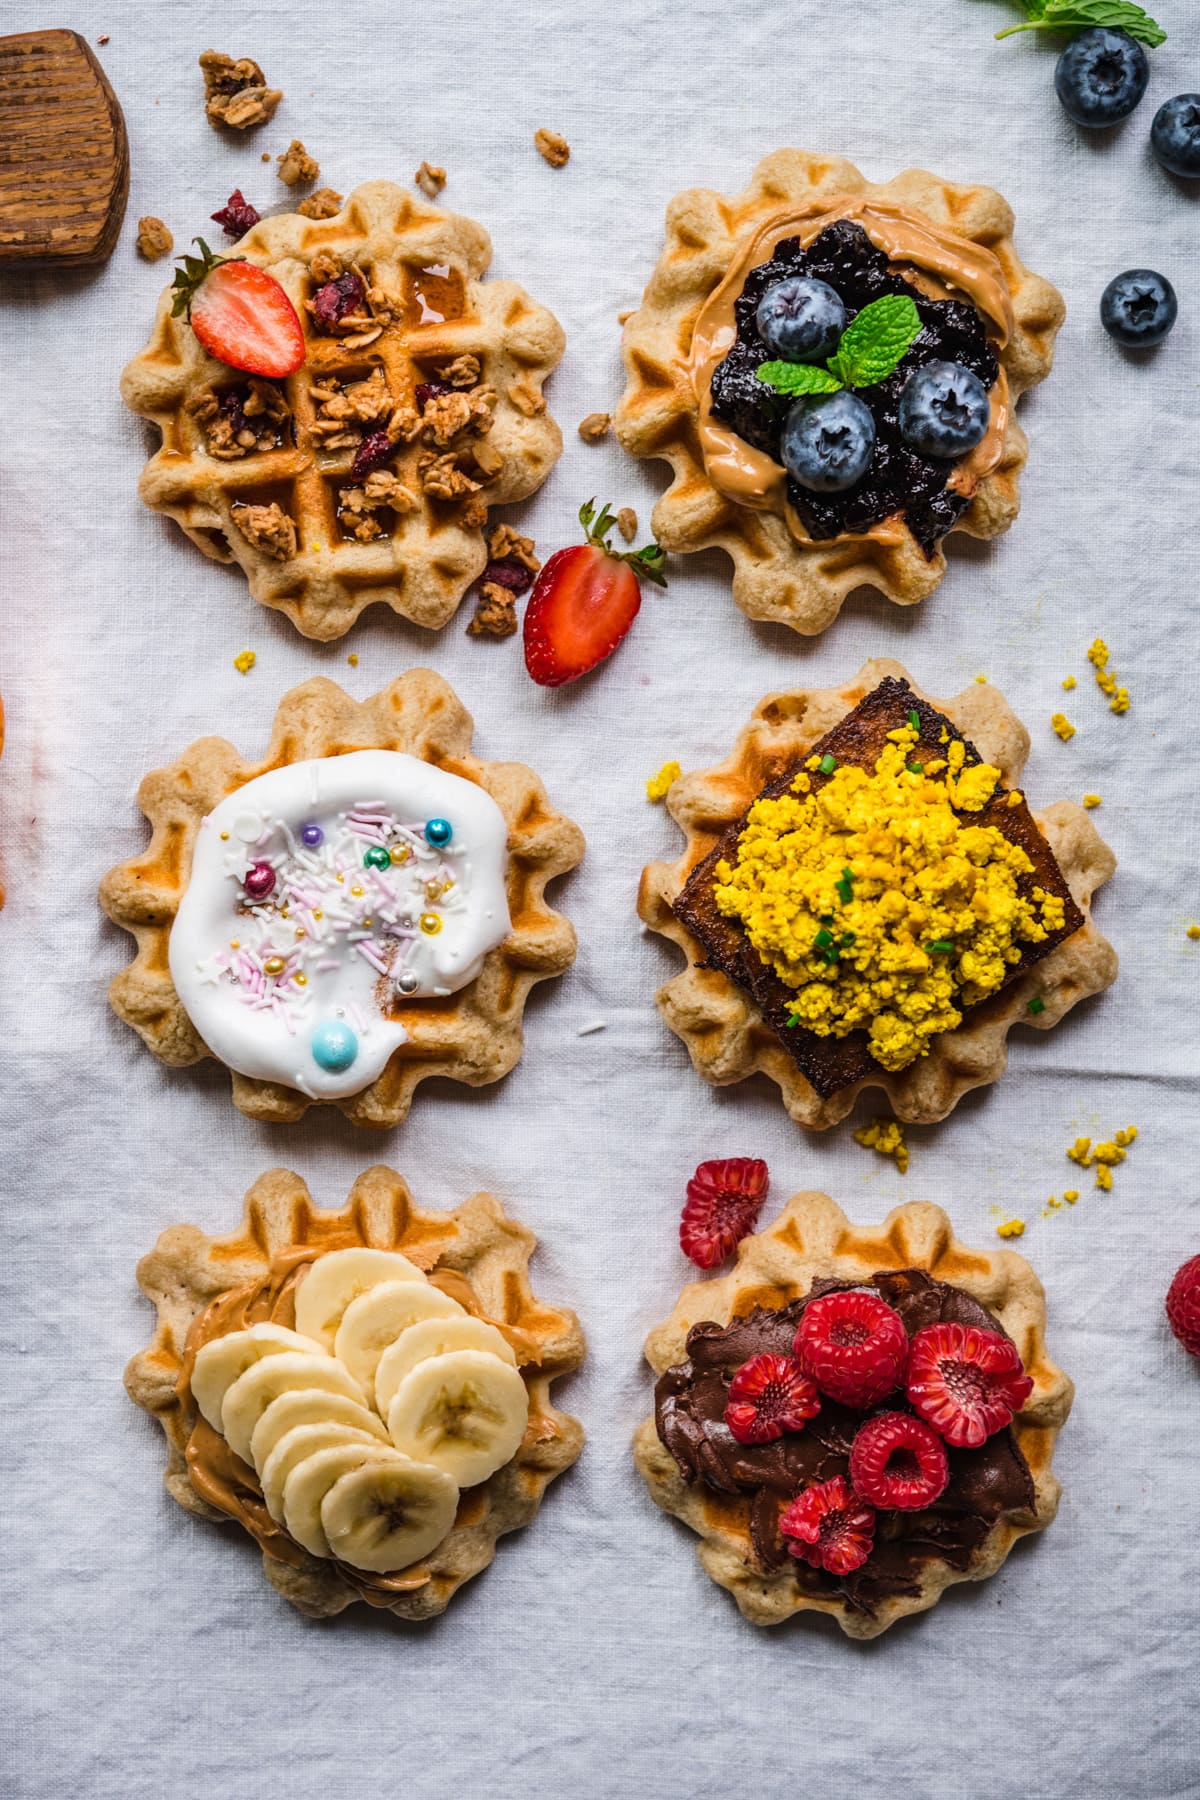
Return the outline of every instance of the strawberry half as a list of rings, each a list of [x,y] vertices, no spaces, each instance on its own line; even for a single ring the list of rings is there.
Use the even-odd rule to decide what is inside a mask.
[[[636,552],[614,552],[608,540],[616,522],[607,503],[597,515],[594,499],[581,507],[579,516],[587,542],[555,552],[545,563],[535,581],[524,618],[524,652],[527,671],[537,684],[552,687],[575,681],[609,657],[628,632],[641,605],[640,576],[666,587],[662,569],[666,554],[655,542]]]
[[[184,255],[172,284],[175,296],[171,315],[187,317],[199,342],[213,357],[239,370],[273,379],[293,374],[304,362],[305,348],[301,321],[281,284],[265,270],[245,260],[223,258],[213,253],[202,238],[197,238],[201,256]]]

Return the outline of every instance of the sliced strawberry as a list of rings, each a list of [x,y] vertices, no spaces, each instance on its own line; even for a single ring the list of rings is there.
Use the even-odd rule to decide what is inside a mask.
[[[1022,1408],[1034,1388],[1014,1343],[1001,1333],[947,1321],[920,1329],[912,1339],[907,1374],[907,1395],[916,1412],[953,1447],[977,1447],[1008,1424]]]
[[[305,348],[301,322],[282,285],[268,272],[248,261],[222,258],[210,251],[203,239],[196,238],[202,256],[185,256],[172,284],[175,294],[172,315],[187,317],[199,342],[212,355],[235,369],[277,379],[292,374],[304,362]]]
[[[607,504],[597,514],[593,500],[582,507],[579,515],[588,541],[554,553],[543,566],[534,584],[524,619],[524,648],[527,671],[540,686],[559,686],[576,680],[610,656],[627,633],[641,605],[640,575],[665,587],[662,566],[666,555],[656,543],[635,552],[619,553],[610,548],[609,539],[615,521]]]

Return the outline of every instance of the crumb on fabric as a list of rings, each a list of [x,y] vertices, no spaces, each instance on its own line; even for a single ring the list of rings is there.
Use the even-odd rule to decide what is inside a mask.
[[[623,507],[618,512],[616,517],[617,527],[621,536],[626,543],[632,543],[636,537],[638,526],[637,512],[631,507]]]
[[[244,650],[233,658],[233,665],[238,672],[244,675],[256,664],[256,653],[251,650]]]
[[[515,635],[518,625],[514,595],[509,589],[496,582],[484,581],[481,585],[475,613],[466,628],[467,634],[476,637],[502,639]]]
[[[197,59],[204,75],[206,115],[213,126],[244,130],[270,121],[283,97],[282,90],[269,89],[261,67],[250,58],[235,58],[208,49]]]
[[[152,215],[146,215],[139,219],[136,241],[137,252],[144,260],[152,262],[171,254],[174,244],[173,234],[162,220]]]
[[[561,134],[544,128],[539,128],[534,135],[534,144],[540,155],[553,167],[563,167],[571,157],[569,144]]]
[[[1057,736],[1064,742],[1069,741],[1075,734],[1075,728],[1062,712],[1056,712],[1051,719],[1051,726]]]
[[[348,654],[347,659],[348,664],[352,667],[357,667],[359,662],[359,658],[357,653],[352,652]]]
[[[664,798],[675,781],[680,778],[682,772],[680,763],[675,759],[664,763],[658,772],[646,781],[646,798],[652,802],[658,802]]]
[[[909,1166],[909,1151],[905,1141],[903,1125],[893,1118],[877,1118],[868,1126],[856,1130],[853,1134],[855,1141],[867,1148],[875,1150],[878,1154],[895,1159],[898,1173],[905,1174]]]
[[[1023,1235],[1025,1230],[1025,1221],[1019,1218],[1012,1218],[997,1225],[997,1235],[1005,1239],[1017,1238]]]
[[[1085,808],[1090,810],[1098,807],[1103,803],[1100,794],[1090,793],[1086,793],[1083,797],[1083,804]]]
[[[608,432],[611,425],[611,418],[608,413],[597,411],[586,416],[578,425],[578,436],[587,443],[599,442]]]
[[[447,183],[447,172],[445,168],[423,160],[413,178],[415,185],[431,200],[436,200]]]
[[[1076,678],[1072,675],[1069,675],[1062,679],[1061,686],[1065,691],[1069,691],[1074,690],[1077,686]]]
[[[316,220],[323,220],[333,217],[341,210],[343,198],[340,193],[329,187],[319,189],[299,202],[296,210],[300,215]]]
[[[286,151],[277,158],[279,166],[277,172],[278,178],[289,187],[318,180],[320,173],[319,164],[306,149],[301,140],[293,138]]]
[[[1200,924],[1193,923],[1187,928],[1186,935],[1190,940],[1195,941],[1200,940]]]

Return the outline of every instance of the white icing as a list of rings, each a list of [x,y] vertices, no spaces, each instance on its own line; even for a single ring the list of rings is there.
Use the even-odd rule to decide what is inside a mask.
[[[499,807],[481,787],[404,753],[369,750],[288,765],[256,778],[226,798],[200,823],[189,881],[169,938],[171,978],[189,1017],[210,1050],[233,1070],[289,1086],[318,1099],[358,1093],[381,1073],[391,1053],[408,1038],[402,1022],[387,1016],[410,1000],[452,994],[477,977],[487,952],[501,943],[511,930],[506,894],[507,826]],[[357,1056],[344,1071],[323,1069],[312,1056],[312,1032],[327,1021],[351,1026],[358,1038]],[[273,892],[260,902],[247,895],[243,880],[255,862],[268,862],[277,876]],[[364,865],[364,853],[374,844],[408,848],[407,860],[377,869]],[[431,817],[449,820],[454,834],[445,848],[428,845],[423,830]],[[309,822],[321,827],[324,842],[310,849],[300,835]],[[421,929],[422,914],[441,920],[434,936]],[[418,981],[408,994],[395,986],[401,975]],[[265,964],[282,958],[283,970],[267,974]]]

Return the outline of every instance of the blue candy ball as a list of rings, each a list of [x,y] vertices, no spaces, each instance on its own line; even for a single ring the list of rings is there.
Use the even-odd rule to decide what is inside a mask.
[[[324,833],[320,825],[310,822],[303,826],[301,832],[302,842],[309,847],[318,847],[324,841]]]
[[[311,1053],[317,1065],[329,1073],[340,1073],[352,1065],[358,1055],[358,1038],[352,1028],[341,1020],[325,1020],[314,1029],[311,1043]]]
[[[433,847],[443,847],[451,841],[453,834],[453,827],[447,819],[438,817],[430,819],[426,824],[424,834],[427,842]]]

